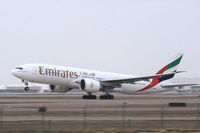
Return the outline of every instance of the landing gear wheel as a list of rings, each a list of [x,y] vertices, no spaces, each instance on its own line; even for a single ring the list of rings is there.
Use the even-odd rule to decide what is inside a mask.
[[[102,95],[101,94],[100,99],[111,99],[109,100],[114,99],[114,96],[112,95]]]
[[[25,87],[24,89],[25,91],[29,91],[31,89],[29,87]]]
[[[82,99],[96,99],[96,95],[84,95],[83,94]]]
[[[24,80],[21,81],[24,83],[26,87],[24,89],[25,91],[29,91],[30,89],[28,86],[28,82]]]

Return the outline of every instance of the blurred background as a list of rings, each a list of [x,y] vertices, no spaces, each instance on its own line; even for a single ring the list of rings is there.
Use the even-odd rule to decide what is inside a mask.
[[[170,61],[172,57],[178,53],[185,53],[179,69],[187,72],[181,74],[177,74],[173,82],[178,83],[200,83],[200,63],[199,59],[200,55],[200,0],[82,0],[0,0],[0,89],[0,132],[5,132],[52,131],[63,131],[89,129],[92,132],[96,130],[114,129],[123,131],[128,130],[158,130],[171,128],[176,129],[197,129],[188,131],[189,132],[199,131],[200,125],[200,107],[199,102],[200,86],[188,87],[157,95],[124,95],[114,94],[117,99],[103,101],[99,99],[90,101],[81,99],[82,93],[79,91],[70,91],[65,94],[51,93],[48,85],[30,84],[31,91],[27,93],[23,90],[24,86],[19,79],[11,75],[10,71],[18,65],[32,63],[38,63],[51,64],[90,69],[141,76],[154,74]]]

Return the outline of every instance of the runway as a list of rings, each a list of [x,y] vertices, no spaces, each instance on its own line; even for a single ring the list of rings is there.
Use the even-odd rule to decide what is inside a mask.
[[[196,129],[200,128],[200,95],[123,95],[115,94],[115,100],[82,100],[81,97],[83,95],[49,94],[0,94],[0,123],[1,129],[8,131],[12,130],[16,131],[21,130],[55,130],[64,131],[68,130],[91,129],[154,129],[173,128]],[[169,107],[168,104],[173,102],[178,103],[185,103],[188,105],[185,107]],[[38,112],[38,108],[43,106],[47,108],[47,112]]]

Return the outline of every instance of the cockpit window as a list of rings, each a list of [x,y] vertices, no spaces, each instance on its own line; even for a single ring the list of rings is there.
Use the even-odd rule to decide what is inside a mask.
[[[22,67],[16,67],[16,69],[20,70],[24,70],[23,69]]]

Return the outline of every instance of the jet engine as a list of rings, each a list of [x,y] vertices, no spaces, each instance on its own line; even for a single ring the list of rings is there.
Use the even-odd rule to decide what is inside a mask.
[[[80,83],[80,88],[82,91],[86,91],[87,92],[92,93],[100,91],[101,87],[100,82],[92,79],[82,79]]]
[[[71,90],[71,88],[68,88],[64,86],[52,85],[50,85],[50,90],[53,92],[58,92],[63,93],[67,92]]]

